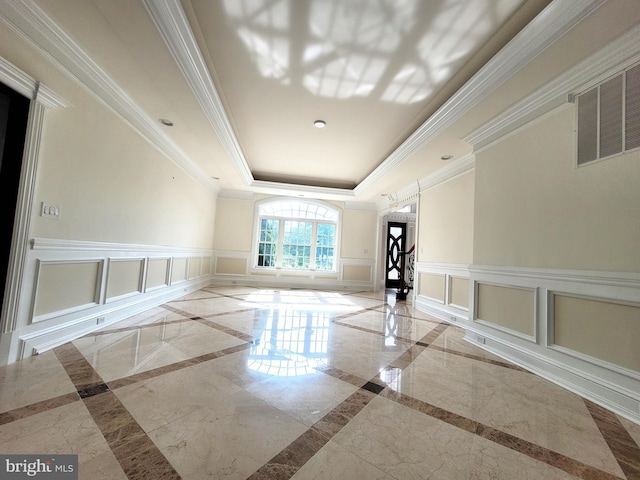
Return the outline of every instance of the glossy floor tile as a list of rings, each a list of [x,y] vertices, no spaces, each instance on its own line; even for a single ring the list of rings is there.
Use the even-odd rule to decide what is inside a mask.
[[[212,285],[39,355],[0,369],[0,453],[78,453],[81,479],[423,479],[640,479],[640,426],[466,342],[463,331],[420,312],[386,292],[341,292]]]

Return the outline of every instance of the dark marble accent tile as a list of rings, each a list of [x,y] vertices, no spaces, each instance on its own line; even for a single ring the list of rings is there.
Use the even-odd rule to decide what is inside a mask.
[[[640,480],[640,448],[633,438],[622,424],[616,415],[612,412],[588,400],[584,399],[585,404],[593,419],[617,461],[620,467],[628,479],[636,479]]]
[[[421,341],[417,341],[416,344],[416,345],[424,347],[430,347],[430,345]]]
[[[450,354],[467,358],[481,362],[502,367],[507,368],[518,371],[523,373],[527,373],[532,374],[532,372],[513,364],[507,362],[490,359],[483,357],[471,354],[465,352],[461,352],[456,350],[435,345],[430,345],[429,348],[433,350],[438,350]]]
[[[100,376],[73,343],[67,343],[54,349],[54,352],[72,382],[78,391],[93,387],[105,383]]]
[[[104,383],[99,384],[91,386],[78,391],[79,396],[82,398],[86,398],[104,393],[110,390],[109,389],[108,385]]]
[[[137,451],[131,455],[121,459],[116,455],[120,464],[129,480],[180,480],[182,478],[163,454],[154,445],[145,450]]]
[[[107,394],[93,397],[84,400],[85,405],[104,436],[111,449],[113,450],[131,442],[139,442],[147,435],[129,413],[117,397],[111,391]]]
[[[265,479],[288,479],[321,449],[330,439],[311,429],[304,433],[252,475],[247,478],[254,480]]]
[[[373,382],[369,381],[364,384],[361,388],[362,388],[377,395],[385,389],[385,387]]]
[[[358,387],[362,387],[368,381],[353,374],[348,373],[336,368],[329,365],[323,365],[325,366],[316,367],[316,370],[333,377]]]
[[[16,408],[2,413],[0,413],[0,425],[6,424],[18,420],[69,404],[81,399],[76,391],[60,396],[45,400],[21,407]]]
[[[251,348],[251,344],[247,343],[227,348],[217,352],[212,352],[171,364],[129,376],[114,380],[108,382],[109,388],[112,390],[153,378],[185,368],[219,358],[223,356]]]
[[[172,312],[183,316],[187,318],[194,316],[195,315],[191,313],[181,309],[174,307],[169,304],[162,304],[161,307]]]
[[[617,476],[608,473],[574,459],[519,438],[507,433],[492,428],[482,424],[478,424],[476,434],[488,440],[547,464],[564,471],[569,474],[583,479],[612,480],[620,480]]]
[[[427,334],[419,341],[421,346],[425,346],[425,344],[428,346],[440,336],[449,326],[449,324],[445,324],[441,323],[436,326]]]
[[[241,344],[226,348],[216,353],[220,354],[217,356],[222,356],[231,354],[239,352],[250,349],[253,345],[250,343],[244,343],[246,344]]]
[[[207,319],[210,319],[218,317],[222,317],[236,314],[241,313],[254,312],[254,311],[262,309],[262,307],[256,307],[252,308],[249,308],[239,309],[231,311],[225,312],[221,312],[210,314],[205,315],[199,318]]]
[[[92,332],[83,336],[82,338],[101,336],[117,333],[127,332],[152,328],[162,326],[175,324],[188,322],[195,319],[191,318],[184,318],[182,319],[178,319],[166,321],[160,321],[146,324],[142,325],[134,325],[126,327],[116,328]]]
[[[361,410],[367,406],[369,402],[375,398],[377,394],[361,389],[355,392],[320,419],[311,428],[330,439],[354,418]]]
[[[439,407],[390,389],[386,389],[381,396],[417,411],[437,419],[456,427],[472,433],[476,432],[477,425],[476,421],[454,413]]]
[[[424,351],[426,347],[420,345],[416,344],[408,349],[401,355],[389,364],[390,367],[402,369],[406,368]]]
[[[201,319],[200,323],[204,325],[225,333],[250,343],[254,342],[255,338],[251,335],[245,333],[234,329],[230,327],[219,324],[211,320],[207,319]]]
[[[108,391],[103,394],[87,398],[83,400],[88,411],[89,411],[112,451],[129,479],[179,479],[180,477],[168,461],[155,445],[113,392]]]

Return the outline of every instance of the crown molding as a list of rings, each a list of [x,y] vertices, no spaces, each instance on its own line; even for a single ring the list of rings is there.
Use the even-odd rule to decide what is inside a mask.
[[[255,194],[249,191],[233,190],[225,190],[220,191],[218,195],[219,200],[221,198],[243,200],[247,200],[251,201],[255,200]]]
[[[50,89],[10,63],[4,58],[0,56],[0,81],[27,98],[34,99],[47,108],[66,108],[71,105],[63,98]]]
[[[102,102],[123,119],[145,139],[187,173],[197,180],[210,191],[217,193],[219,189],[205,173],[160,129],[155,120],[150,118],[82,48],[78,43],[41,8],[32,0],[13,0],[9,2],[0,2],[0,16],[28,43],[47,59],[52,59],[55,66]]]
[[[640,45],[638,41],[640,34],[640,25],[636,25],[613,41],[576,65],[532,93],[465,137],[464,140],[472,145],[477,150],[529,122],[534,117],[536,118],[570,101],[570,95],[588,89],[604,80],[617,71],[632,65],[640,60]]]
[[[603,4],[607,0],[588,0],[577,2],[569,2],[562,0],[555,0],[549,5],[520,32],[449,99],[355,188],[355,192],[359,193],[380,179],[429,142],[460,118],[503,83],[582,20]]]
[[[308,194],[320,197],[335,198],[335,196],[344,197],[353,197],[355,195],[353,190],[337,188],[312,186],[308,185],[293,184],[267,181],[253,181],[249,186],[267,191],[274,191],[283,194],[288,191],[300,195]]]
[[[230,158],[234,163],[245,185],[250,185],[254,179],[228,117],[202,54],[180,2],[171,0],[141,0],[144,5],[187,82]]]

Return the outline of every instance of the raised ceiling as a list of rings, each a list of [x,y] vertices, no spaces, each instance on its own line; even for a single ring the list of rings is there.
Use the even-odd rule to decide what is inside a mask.
[[[543,25],[547,0],[184,0],[14,0],[0,7],[0,13],[133,125],[175,161],[214,190],[293,194],[371,202],[443,167],[441,155],[450,154],[457,158],[471,152],[471,146],[458,139],[437,138],[429,145],[433,122],[441,121],[443,105],[453,112],[452,103],[470,102],[459,91],[481,72],[488,79],[485,65],[532,21]],[[313,128],[317,118],[326,121],[325,129]],[[168,128],[157,121],[163,117],[175,124]],[[553,32],[543,41],[553,41]],[[514,59],[513,72],[520,68]]]

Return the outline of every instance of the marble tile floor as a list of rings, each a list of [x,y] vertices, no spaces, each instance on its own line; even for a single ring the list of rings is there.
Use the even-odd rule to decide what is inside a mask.
[[[464,331],[419,312],[385,292],[341,292],[210,286],[29,359],[0,369],[0,454],[78,454],[80,479],[448,479],[640,479],[640,426],[464,341]]]

